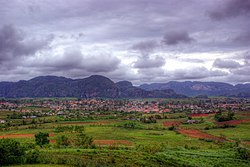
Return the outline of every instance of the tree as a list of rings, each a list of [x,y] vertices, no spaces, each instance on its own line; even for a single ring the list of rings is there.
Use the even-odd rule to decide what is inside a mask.
[[[39,132],[39,133],[35,135],[35,141],[37,145],[41,146],[47,144],[49,144],[49,138],[48,140],[49,134],[47,133]]]
[[[56,143],[57,147],[64,146],[68,146],[70,143],[69,139],[67,139],[69,138],[64,135],[62,135],[56,138]]]
[[[229,112],[226,113],[228,114],[222,114],[222,112],[219,112],[215,114],[214,119],[219,122],[228,121],[235,119],[234,118],[234,112],[229,111]]]
[[[76,140],[76,146],[84,146],[82,147],[86,148],[92,145],[93,141],[93,138],[89,136],[88,137],[85,133],[81,132],[78,134],[77,133]]]
[[[7,165],[11,164],[20,163],[22,161],[23,157],[23,156],[25,152],[24,148],[20,145],[20,143],[12,139],[0,139],[0,165]]]

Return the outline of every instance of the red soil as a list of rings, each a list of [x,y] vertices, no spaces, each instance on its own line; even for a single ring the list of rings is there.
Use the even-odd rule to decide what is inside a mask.
[[[0,139],[3,138],[31,138],[35,136],[35,134],[5,134],[7,135],[2,135],[1,134]],[[49,134],[49,136],[54,136],[54,134]]]
[[[240,124],[246,122],[250,122],[250,119],[245,119],[243,120],[233,120],[221,122],[216,122],[216,124],[221,125],[227,124],[228,125],[235,125]]]
[[[94,140],[94,142],[93,143],[97,145],[132,145],[133,143],[129,141],[125,140]]]
[[[55,141],[56,140],[52,139],[51,138],[50,143],[55,143]]]
[[[182,123],[174,121],[173,121],[169,122],[163,122],[163,125],[167,127],[172,126],[178,126]]]
[[[209,139],[223,141],[226,140],[209,134],[203,132],[199,130],[193,129],[179,129],[178,132],[187,136],[195,138],[204,139]]]
[[[194,117],[205,117],[215,115],[213,114],[192,114],[189,116]]]
[[[242,114],[239,115],[246,116],[250,116],[250,113],[244,113]]]
[[[243,143],[250,145],[250,141],[246,141]]]

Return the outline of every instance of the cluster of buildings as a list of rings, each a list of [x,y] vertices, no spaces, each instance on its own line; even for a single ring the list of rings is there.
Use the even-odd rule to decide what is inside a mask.
[[[0,111],[6,110],[19,112],[23,113],[24,117],[22,118],[35,118],[36,115],[42,116],[57,115],[63,115],[66,113],[70,114],[70,111],[78,111],[82,113],[93,112],[117,111],[120,112],[132,112],[155,113],[180,112],[199,113],[214,113],[220,111],[239,111],[250,110],[250,99],[221,99],[191,99],[183,101],[175,99],[134,99],[130,100],[126,99],[32,99],[24,100],[26,99],[14,100],[6,100],[0,102]],[[30,115],[24,113],[32,113],[38,113],[36,114]],[[46,109],[47,112],[43,112],[42,109]],[[0,120],[0,122],[4,122],[4,120]]]

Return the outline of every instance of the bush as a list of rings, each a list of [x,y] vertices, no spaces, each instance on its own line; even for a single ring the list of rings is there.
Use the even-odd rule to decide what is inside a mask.
[[[62,136],[58,136],[56,139],[56,145],[57,147],[64,146],[69,146],[70,144],[69,138],[64,135],[60,135]]]
[[[215,114],[214,118],[217,122],[221,122],[233,120],[234,118],[234,113],[232,112],[227,112],[227,114],[222,114],[222,112],[217,113]]]
[[[141,125],[134,121],[128,121],[130,122],[126,122],[120,125],[121,127],[131,129],[140,129],[141,127]]]
[[[175,126],[171,126],[167,129],[171,131],[177,130],[176,129],[176,127]]]
[[[20,163],[23,161],[24,157],[25,150],[20,144],[20,143],[14,140],[10,139],[0,139],[0,166],[3,165],[15,164]]]
[[[237,152],[236,157],[241,159],[248,160],[250,157],[250,153],[248,149],[244,147],[237,147],[236,150]]]
[[[33,164],[38,163],[38,158],[40,154],[38,153],[41,153],[37,150],[32,150],[28,152],[27,152],[25,156],[26,160],[25,163],[28,164]]]
[[[93,138],[89,136],[88,136],[84,133],[82,132],[78,134],[76,138],[76,144],[75,142],[76,146],[81,146],[85,148],[87,148],[91,146],[92,146],[93,140]]]
[[[37,145],[41,146],[47,144],[49,144],[49,138],[48,140],[49,134],[47,133],[39,132],[39,133],[35,135],[35,141]]]

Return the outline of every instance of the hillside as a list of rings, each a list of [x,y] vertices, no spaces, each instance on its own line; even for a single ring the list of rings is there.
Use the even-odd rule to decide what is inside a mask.
[[[51,76],[40,76],[26,81],[22,80],[17,82],[0,82],[0,97],[14,98],[33,97],[70,97],[91,98],[95,97],[110,98],[169,98],[184,97],[186,96],[176,94],[173,90],[151,91],[147,91],[140,88],[134,87],[131,82],[125,81],[114,83],[113,81],[106,77],[98,75],[94,75],[83,79],[72,79],[63,77]],[[127,84],[121,84],[125,82]]]
[[[234,85],[236,86],[227,83],[217,82],[198,82],[196,81],[192,82],[190,81],[182,82],[171,81],[167,83],[160,83],[144,84],[139,86],[139,88],[150,91],[155,90],[160,90],[171,89],[175,91],[176,93],[183,94],[187,96],[207,95],[212,96],[218,96],[239,97],[250,97],[250,84],[242,84]]]

